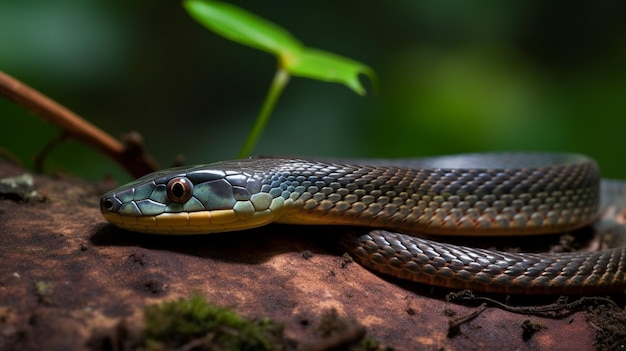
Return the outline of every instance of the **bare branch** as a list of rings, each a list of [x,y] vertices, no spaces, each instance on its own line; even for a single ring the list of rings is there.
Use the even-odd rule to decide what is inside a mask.
[[[23,83],[12,77],[0,71],[0,94],[33,112],[48,122],[61,128],[66,135],[82,142],[98,150],[113,159],[135,177],[157,170],[158,166],[154,160],[146,151],[139,135],[134,132],[132,146],[122,143],[71,111]]]

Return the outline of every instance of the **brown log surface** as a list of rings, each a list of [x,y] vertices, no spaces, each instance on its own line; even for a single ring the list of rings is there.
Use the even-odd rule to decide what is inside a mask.
[[[474,308],[448,302],[429,288],[400,282],[375,275],[355,263],[345,264],[341,254],[315,238],[317,229],[292,226],[272,226],[252,231],[189,237],[170,237],[143,235],[127,232],[108,225],[99,213],[99,194],[105,190],[81,180],[46,176],[34,176],[34,190],[46,200],[17,201],[0,195],[0,350],[79,350],[99,347],[94,342],[99,336],[112,334],[122,320],[131,332],[138,334],[142,324],[143,309],[147,305],[199,293],[216,305],[233,307],[235,311],[247,317],[270,317],[285,324],[285,335],[303,345],[314,341],[312,326],[324,311],[335,308],[339,316],[355,320],[366,328],[368,335],[397,350],[512,350],[586,350],[595,349],[594,333],[597,327],[592,326],[585,311],[576,312],[565,318],[553,319],[516,314],[490,307],[459,327],[457,333],[449,336],[448,327],[450,319],[473,313]],[[0,160],[0,179],[25,174],[23,169]],[[528,339],[523,337],[524,325],[527,320],[542,327]]]

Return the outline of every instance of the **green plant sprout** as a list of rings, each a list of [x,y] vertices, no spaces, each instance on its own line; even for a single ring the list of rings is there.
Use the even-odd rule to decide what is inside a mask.
[[[359,74],[369,77],[376,89],[377,79],[375,72],[365,64],[322,50],[306,47],[287,31],[279,26],[231,4],[216,1],[204,0],[185,0],[184,6],[191,16],[207,28],[224,37],[235,42],[275,55],[278,61],[277,69],[266,97],[252,129],[238,155],[239,158],[248,157],[263,131],[275,106],[277,101],[288,82],[291,76],[301,77],[343,84],[360,95],[365,95],[366,91],[359,79]]]

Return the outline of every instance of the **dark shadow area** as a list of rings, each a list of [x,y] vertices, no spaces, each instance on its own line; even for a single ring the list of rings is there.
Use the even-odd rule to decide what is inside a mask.
[[[139,246],[147,249],[168,250],[195,256],[237,261],[243,257],[270,257],[277,254],[290,251],[289,247],[271,244],[275,242],[285,243],[299,241],[313,242],[312,249],[320,250],[319,244],[340,254],[344,251],[337,239],[348,232],[354,234],[366,234],[371,228],[336,226],[304,226],[272,224],[264,227],[241,231],[196,235],[167,235],[138,233],[121,229],[104,223],[89,239],[96,246]],[[510,252],[556,252],[580,250],[589,246],[591,242],[597,238],[593,227],[585,227],[572,233],[514,237],[505,236],[420,236],[426,239],[473,247]]]
[[[301,251],[303,246],[313,254],[329,254],[315,237],[319,235],[319,231],[324,229],[318,227],[304,226],[270,225],[264,227],[242,231],[197,235],[165,235],[145,234],[127,231],[107,224],[97,230],[89,239],[94,246],[135,246],[151,250],[168,251],[204,258],[209,258],[226,262],[232,262],[254,264],[265,262],[274,256],[283,253]]]

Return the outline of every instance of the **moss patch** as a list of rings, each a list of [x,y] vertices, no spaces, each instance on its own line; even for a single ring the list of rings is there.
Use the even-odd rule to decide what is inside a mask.
[[[208,304],[201,296],[195,295],[187,299],[173,301],[147,307],[145,313],[145,328],[143,336],[143,345],[146,350],[168,350],[174,348],[201,350],[278,350],[283,349],[282,340],[283,326],[269,319],[255,320],[247,320],[237,315],[229,309]]]

